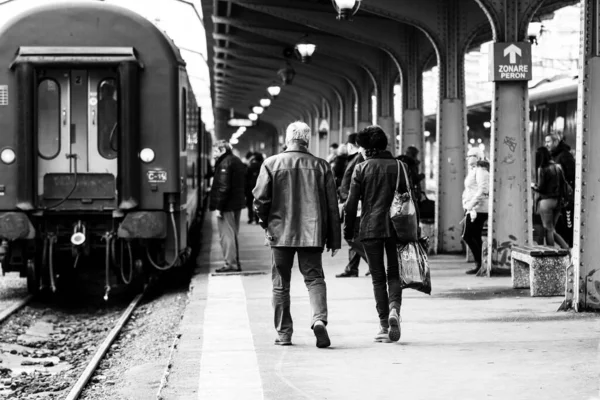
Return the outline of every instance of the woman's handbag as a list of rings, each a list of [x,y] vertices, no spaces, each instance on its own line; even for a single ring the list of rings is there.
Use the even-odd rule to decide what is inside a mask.
[[[399,242],[404,244],[418,241],[418,218],[415,204],[412,197],[412,193],[408,183],[410,182],[407,175],[406,170],[400,161],[397,161],[398,165],[398,175],[394,197],[390,210],[390,218],[394,227]],[[400,193],[399,190],[401,169],[402,169],[408,189],[408,193]]]
[[[398,265],[401,285],[402,289],[409,288],[431,295],[431,284],[430,271],[427,254],[419,241],[397,246],[398,258]]]

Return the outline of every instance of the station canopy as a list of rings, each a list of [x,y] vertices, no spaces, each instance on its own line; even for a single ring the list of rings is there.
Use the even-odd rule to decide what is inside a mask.
[[[104,2],[114,4],[130,10],[142,16],[156,25],[169,36],[180,50],[182,57],[185,61],[190,81],[199,106],[202,110],[201,118],[210,132],[214,129],[214,119],[210,88],[210,78],[207,59],[206,36],[204,30],[202,11],[200,0],[103,0]],[[0,0],[0,29],[15,16],[33,7],[55,3],[64,3],[64,1],[40,0]],[[76,2],[89,2],[95,0],[79,0]]]

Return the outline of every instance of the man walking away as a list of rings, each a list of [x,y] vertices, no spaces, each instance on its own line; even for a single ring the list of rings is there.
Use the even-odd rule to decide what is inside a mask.
[[[233,155],[231,146],[228,141],[220,140],[213,145],[213,156],[216,161],[213,182],[210,195],[210,211],[217,211],[217,222],[222,250],[226,266],[216,269],[216,272],[224,272],[241,271],[241,266],[239,260],[238,237],[241,211],[245,204],[245,197],[244,192],[245,186],[246,166],[237,156]]]
[[[566,180],[573,189],[575,189],[575,159],[571,152],[571,147],[554,132],[545,136],[545,146],[550,152],[553,161],[561,166],[565,176]],[[574,204],[572,204],[564,209],[556,225],[556,232],[567,242],[570,247],[573,247],[573,238]]]
[[[322,348],[330,346],[330,341],[327,331],[327,308],[326,287],[322,265],[322,255],[324,246],[331,251],[333,257],[341,247],[341,232],[334,178],[329,165],[325,160],[313,156],[308,150],[311,130],[304,122],[294,122],[287,127],[286,134],[287,151],[264,160],[253,194],[255,210],[259,217],[259,223],[265,230],[266,238],[272,249],[272,268],[274,324],[278,334],[275,345],[292,345],[293,323],[290,311],[290,291],[291,271],[295,254],[298,253],[298,264],[308,290],[313,317],[311,327],[316,337],[316,346]]]
[[[357,133],[353,133],[348,136],[347,146],[349,155],[347,166],[338,192],[340,201],[343,205],[346,201],[348,196],[352,176],[355,166],[365,161],[361,153],[359,152],[360,148],[356,141],[357,137]],[[366,258],[362,244],[357,241],[347,241],[350,247],[348,251],[349,261],[343,272],[335,276],[339,278],[354,277],[358,277],[359,273],[359,266],[361,258],[366,261]],[[354,238],[358,237],[359,220],[355,223],[356,230]],[[370,271],[365,274],[370,276]]]

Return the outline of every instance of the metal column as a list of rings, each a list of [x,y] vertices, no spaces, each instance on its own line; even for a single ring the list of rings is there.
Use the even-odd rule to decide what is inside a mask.
[[[600,180],[598,176],[600,169],[600,135],[600,113],[594,111],[600,101],[600,47],[599,20],[600,4],[599,0],[583,0],[582,5],[582,28],[581,56],[583,71],[579,75],[579,90],[578,105],[579,117],[577,129],[575,207],[573,263],[574,267],[573,286],[573,306],[577,311],[600,310],[600,267],[599,269],[600,250],[598,246],[598,239],[600,232],[600,208],[596,196],[600,196]],[[567,300],[570,301],[570,293],[567,293]]]
[[[400,151],[403,153],[408,146],[416,146],[423,154],[423,122],[422,111],[419,109],[404,109],[403,114],[402,139],[400,143]]]
[[[443,99],[439,108],[438,133],[439,152],[438,197],[435,219],[438,230],[438,245],[441,252],[450,253],[462,251],[461,237],[462,231],[461,221],[463,217],[462,203],[461,198],[465,170],[464,131],[464,102],[460,99]]]
[[[481,271],[481,275],[490,275],[492,271],[510,275],[510,254],[512,244],[528,244],[532,242],[531,213],[532,207],[530,186],[531,182],[529,159],[531,154],[528,130],[529,112],[527,82],[502,82],[495,84],[495,94],[492,109],[490,187],[487,253],[484,248],[484,254],[488,264]]]
[[[446,40],[447,44],[445,56],[441,61],[440,70],[440,101],[437,128],[439,154],[438,191],[436,206],[435,225],[437,229],[438,251],[445,253],[462,252],[463,246],[461,242],[462,226],[460,222],[463,218],[462,199],[463,184],[465,175],[465,157],[466,137],[464,91],[464,57],[460,43],[460,22],[458,6],[458,1],[446,2]]]

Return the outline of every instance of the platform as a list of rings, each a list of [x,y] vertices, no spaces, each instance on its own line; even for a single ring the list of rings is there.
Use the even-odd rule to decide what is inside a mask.
[[[463,274],[472,265],[466,264],[463,256],[436,256],[431,259],[433,292],[428,296],[412,290],[405,290],[402,311],[402,336],[399,343],[375,343],[372,339],[379,328],[370,278],[364,276],[368,267],[361,261],[359,278],[335,278],[348,261],[346,246],[332,259],[329,253],[323,255],[328,292],[330,349],[317,349],[310,325],[310,312],[307,292],[298,269],[293,270],[291,296],[294,327],[293,346],[283,347],[273,345],[275,337],[271,304],[270,249],[263,246],[262,230],[256,225],[247,225],[243,217],[240,235],[242,267],[249,272],[268,272],[262,275],[211,276],[211,272],[222,265],[214,217],[206,223],[204,247],[180,330],[182,337],[172,360],[172,368],[161,398],[171,400],[203,399],[284,400],[307,399],[444,399],[592,399],[598,397],[598,344],[599,320],[596,314],[555,312],[563,298],[530,298],[528,289],[512,289],[510,277],[481,278]]]

